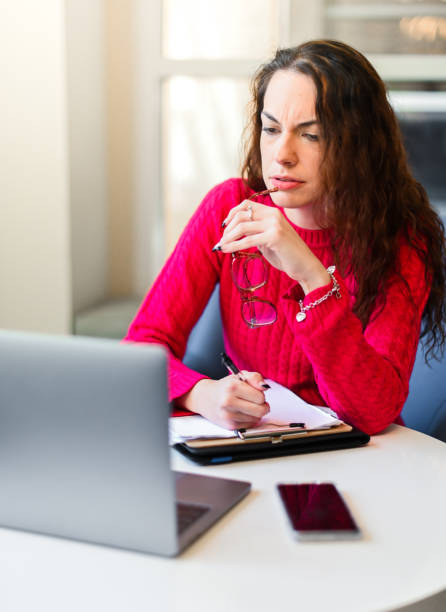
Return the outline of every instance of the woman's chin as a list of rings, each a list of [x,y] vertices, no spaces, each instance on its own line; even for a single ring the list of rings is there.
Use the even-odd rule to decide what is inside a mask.
[[[271,194],[271,198],[275,205],[284,208],[298,208],[303,207],[310,203],[306,199],[302,198],[296,197],[296,194],[293,194],[288,191],[279,191]]]

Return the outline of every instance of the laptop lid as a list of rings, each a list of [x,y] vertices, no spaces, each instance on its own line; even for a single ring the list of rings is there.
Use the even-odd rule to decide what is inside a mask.
[[[249,484],[233,481],[235,489],[218,502],[219,508],[214,509],[215,483],[221,479],[174,473],[170,468],[168,437],[169,404],[167,397],[166,354],[161,346],[142,344],[124,344],[111,340],[0,331],[0,487],[2,491],[0,506],[0,525],[141,551],[169,555],[176,554],[249,491]],[[177,535],[176,488],[183,495],[181,506],[195,504],[203,509],[197,521],[181,537]]]

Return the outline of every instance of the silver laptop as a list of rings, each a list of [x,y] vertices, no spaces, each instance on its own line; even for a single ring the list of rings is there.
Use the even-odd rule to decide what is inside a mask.
[[[0,525],[149,553],[175,556],[249,492],[251,483],[171,471],[168,441],[168,417],[170,408],[167,400],[166,355],[162,347],[151,345],[125,345],[113,340],[51,336],[18,332],[0,332]]]

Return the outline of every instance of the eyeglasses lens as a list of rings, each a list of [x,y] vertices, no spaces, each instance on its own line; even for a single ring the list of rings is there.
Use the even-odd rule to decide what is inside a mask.
[[[251,327],[266,325],[276,322],[277,315],[275,307],[271,304],[269,302],[254,298],[243,302],[242,305],[242,316],[245,322]]]
[[[239,289],[252,292],[266,284],[267,278],[267,269],[263,258],[256,255],[247,255],[234,258],[232,265],[232,275],[235,283]]]

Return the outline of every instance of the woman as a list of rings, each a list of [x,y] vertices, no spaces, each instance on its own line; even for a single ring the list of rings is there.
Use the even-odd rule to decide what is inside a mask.
[[[446,252],[443,227],[420,184],[411,176],[395,116],[387,100],[384,84],[368,61],[358,52],[341,42],[321,40],[278,51],[274,59],[260,68],[252,84],[253,103],[242,178],[229,180],[212,189],[197,209],[131,325],[126,340],[161,343],[170,349],[169,395],[177,404],[229,429],[256,425],[269,409],[264,396],[264,376],[278,381],[312,404],[329,406],[340,418],[372,435],[397,421],[406,398],[421,328],[431,351],[445,348],[445,288]],[[218,281],[227,353],[244,372],[246,383],[231,375],[220,380],[211,380],[181,364],[188,336]]]

